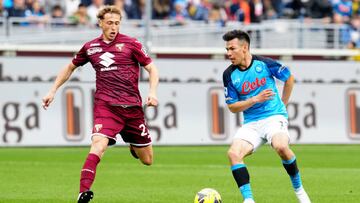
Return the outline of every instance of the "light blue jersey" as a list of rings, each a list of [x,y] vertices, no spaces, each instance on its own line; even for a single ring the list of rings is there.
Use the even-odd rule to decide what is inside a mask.
[[[275,79],[276,78],[284,82],[289,78],[291,74],[289,69],[281,64],[272,59],[259,56],[253,55],[251,65],[245,70],[241,70],[238,66],[232,65],[225,70],[223,74],[223,79],[226,104],[232,104],[239,101],[244,101],[252,97],[257,95],[265,89],[271,89],[275,94],[273,99],[257,103],[243,112],[244,116],[244,123],[260,120],[273,115],[282,115],[288,118],[286,108],[280,97],[276,84]]]

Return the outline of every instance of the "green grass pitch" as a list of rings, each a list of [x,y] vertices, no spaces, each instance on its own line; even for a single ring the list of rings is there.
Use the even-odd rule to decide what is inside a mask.
[[[99,166],[96,179],[92,188],[95,194],[93,203],[110,203],[114,202],[129,203],[192,203],[196,192],[205,187],[215,188],[221,195],[224,203],[241,203],[242,199],[231,174],[226,155],[228,146],[154,146],[155,160],[153,166],[143,166],[139,161],[132,158],[127,147],[117,147],[109,148]],[[0,148],[0,202],[13,203],[17,202],[26,203],[65,203],[76,202],[81,167],[89,148]],[[293,145],[292,149],[296,153],[304,185],[314,203],[328,203],[332,202],[353,203],[360,202],[360,145]],[[264,146],[254,154],[246,159],[251,178],[251,182],[255,199],[258,203],[293,203],[297,202],[291,187],[290,181],[275,152],[268,146]]]

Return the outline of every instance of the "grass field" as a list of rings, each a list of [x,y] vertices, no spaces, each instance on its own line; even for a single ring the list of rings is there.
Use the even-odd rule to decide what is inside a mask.
[[[114,202],[129,203],[192,203],[196,192],[205,187],[212,187],[219,191],[224,203],[240,203],[242,200],[231,174],[226,155],[227,146],[179,147],[167,147],[159,146],[154,148],[155,160],[153,167],[144,166],[131,157],[126,147],[115,147],[108,150],[98,168],[96,180],[92,188],[95,193],[93,203],[110,203]],[[0,202],[12,203],[19,202],[23,203],[76,202],[80,170],[89,148],[0,148]],[[360,145],[297,145],[292,147],[297,156],[304,184],[311,198],[314,203],[355,203],[360,202]],[[297,202],[288,177],[279,159],[269,146],[264,146],[246,161],[250,174],[253,191],[257,203],[293,203]]]

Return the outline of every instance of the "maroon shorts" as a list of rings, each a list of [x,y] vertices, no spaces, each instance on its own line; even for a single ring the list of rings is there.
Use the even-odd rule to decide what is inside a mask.
[[[94,124],[92,132],[92,136],[97,135],[103,136],[109,138],[109,145],[112,145],[116,143],[116,136],[119,132],[124,142],[137,146],[145,146],[150,145],[152,141],[149,133],[148,128],[145,122],[143,110],[141,106],[133,106],[129,107],[115,106],[104,103],[97,103],[94,107]]]

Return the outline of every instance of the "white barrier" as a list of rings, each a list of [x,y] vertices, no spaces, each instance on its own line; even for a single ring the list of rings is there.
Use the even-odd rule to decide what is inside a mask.
[[[50,87],[51,83],[12,83],[6,82],[0,84],[2,91],[0,102],[1,115],[0,124],[0,146],[56,146],[85,145],[90,143],[90,135],[92,127],[92,96],[94,88],[93,83],[69,83],[58,92],[55,101],[47,111],[41,109],[41,98]],[[183,145],[222,144],[229,143],[233,134],[240,125],[241,116],[232,115],[225,106],[222,91],[221,84],[161,84],[159,88],[159,99],[160,103],[158,108],[145,108],[146,116],[155,145]],[[360,99],[360,90],[350,85],[297,85],[288,107],[290,122],[290,130],[293,143],[360,143],[360,132],[351,133],[351,122],[350,109],[355,107],[359,119],[360,102],[349,106],[349,98],[353,94]],[[69,103],[66,99],[69,93],[73,95],[74,103]],[[141,92],[146,93],[148,85],[141,83]],[[73,114],[68,114],[68,108],[72,108]]]
[[[90,135],[92,127],[92,96],[94,88],[94,78],[93,71],[87,70],[90,66],[80,68],[74,75],[73,79],[81,82],[72,82],[60,89],[52,106],[45,112],[41,107],[41,98],[45,95],[52,83],[50,82],[59,71],[61,66],[69,62],[68,58],[11,58],[0,58],[0,87],[1,91],[0,100],[0,146],[59,146],[88,145],[90,141]],[[156,145],[180,145],[227,144],[231,142],[231,137],[240,125],[241,115],[235,115],[230,113],[224,103],[221,79],[222,70],[226,68],[229,62],[222,60],[163,60],[157,59],[156,63],[159,67],[162,79],[169,82],[160,84],[158,93],[160,103],[158,109],[149,108],[145,110],[150,130]],[[359,83],[330,83],[335,78],[340,78],[346,81],[358,78],[359,70],[358,64],[351,62],[302,62],[296,61],[292,63],[292,71],[301,82],[305,78],[315,79],[321,78],[325,83],[297,83],[288,106],[291,138],[293,143],[360,143],[360,88]],[[143,96],[147,95],[148,83],[141,83],[140,88]],[[66,103],[67,92],[74,96],[74,103]],[[74,113],[69,117],[66,108],[70,106]],[[120,138],[119,144],[123,144]]]

